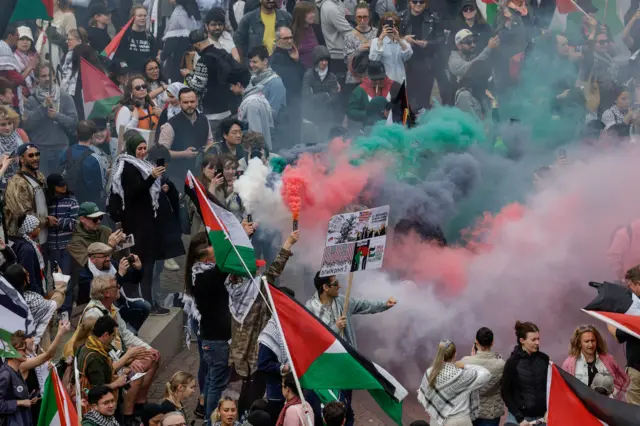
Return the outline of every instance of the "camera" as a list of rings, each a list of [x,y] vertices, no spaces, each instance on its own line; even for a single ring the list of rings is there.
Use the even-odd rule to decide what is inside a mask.
[[[262,158],[263,154],[261,149],[255,148],[253,148],[250,153],[250,159],[257,158]]]
[[[130,268],[133,267],[135,260],[135,259],[134,255],[130,255],[126,258],[129,263],[129,266]]]

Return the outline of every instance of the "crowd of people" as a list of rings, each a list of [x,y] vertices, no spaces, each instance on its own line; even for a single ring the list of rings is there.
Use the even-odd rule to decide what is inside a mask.
[[[581,20],[561,33],[549,29],[556,2],[515,0],[500,2],[495,22],[489,23],[474,0],[348,1],[239,0],[223,2],[200,0],[87,0],[57,0],[52,23],[29,21],[8,24],[0,42],[0,177],[2,225],[0,273],[25,301],[34,319],[34,330],[13,332],[10,343],[21,356],[6,359],[0,368],[0,416],[10,426],[32,426],[39,423],[40,395],[50,368],[58,368],[71,394],[80,388],[84,426],[184,426],[197,416],[212,425],[301,426],[311,423],[338,426],[354,424],[351,390],[340,390],[336,401],[324,405],[312,391],[301,390],[292,371],[278,327],[252,281],[220,270],[198,207],[184,193],[183,186],[188,170],[202,183],[208,201],[233,213],[252,240],[263,276],[273,285],[279,278],[301,233],[294,231],[284,239],[252,222],[234,185],[254,157],[266,164],[300,143],[320,144],[338,135],[346,138],[369,134],[378,122],[412,124],[412,117],[441,104],[459,108],[482,122],[491,135],[507,111],[509,121],[518,121],[510,108],[526,90],[544,120],[565,122],[571,134],[598,141],[607,137],[634,138],[640,119],[636,56],[640,41],[640,12],[628,12],[622,39],[633,55],[621,62],[610,29],[596,19],[597,9],[589,0],[580,0]],[[493,350],[493,331],[479,328],[471,355],[460,358],[455,343],[443,339],[417,393],[433,425],[498,425],[506,409],[509,422],[523,426],[546,423],[548,356],[540,351],[540,330],[533,322],[516,323],[516,346],[506,362]],[[198,372],[177,371],[168,383],[162,401],[148,402],[148,393],[160,364],[160,353],[136,335],[149,316],[169,315],[159,278],[164,270],[184,270],[185,290],[173,301],[188,314],[189,328],[197,342],[200,359]],[[600,332],[592,325],[576,328],[564,369],[597,392],[640,405],[640,342],[620,330],[609,330],[618,342],[626,344],[627,370],[622,369],[609,353]],[[357,348],[352,315],[381,313],[395,306],[397,300],[351,300],[346,310],[338,278],[315,276],[315,294],[305,303],[308,310]],[[86,111],[81,64],[86,62],[109,78],[123,93],[117,104],[100,116]],[[617,231],[608,255],[618,276],[640,298],[640,260],[627,257],[637,222]],[[243,380],[238,400],[224,394],[233,373]],[[194,413],[186,412],[184,404],[199,387],[199,403]],[[62,362],[50,364],[70,329],[74,334],[64,345]],[[102,55],[119,31],[123,35],[113,55]],[[551,168],[536,170],[536,180],[544,180]],[[74,360],[80,375],[79,388],[73,378]],[[544,69],[545,80],[530,77]],[[294,299],[293,289],[280,288]],[[175,260],[186,254],[183,267]]]

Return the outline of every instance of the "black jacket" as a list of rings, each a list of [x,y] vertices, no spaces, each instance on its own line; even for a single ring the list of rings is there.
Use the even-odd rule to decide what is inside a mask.
[[[522,422],[525,417],[543,418],[547,410],[547,374],[549,366],[549,356],[539,351],[530,355],[518,345],[514,349],[510,357],[505,364],[501,385],[501,395],[510,413],[514,415],[518,423]]]
[[[288,51],[277,46],[269,60],[271,67],[281,78],[286,90],[287,104],[288,105],[300,99],[302,90],[302,85],[305,69],[300,61],[294,61],[290,56]]]
[[[424,55],[420,55],[416,56],[414,52],[414,57],[422,57],[426,56],[431,57],[435,56],[439,52],[444,50],[446,40],[444,31],[445,26],[439,14],[427,8],[423,12],[422,37],[419,39],[429,41],[424,50]],[[416,34],[416,31],[412,28],[411,21],[411,11],[408,9],[400,13],[400,34]]]
[[[217,266],[195,276],[195,284],[193,288],[193,294],[197,308],[201,315],[200,324],[200,338],[203,340],[218,341],[228,341],[231,337],[231,315],[229,307],[229,296],[224,282],[229,274],[223,272]]]

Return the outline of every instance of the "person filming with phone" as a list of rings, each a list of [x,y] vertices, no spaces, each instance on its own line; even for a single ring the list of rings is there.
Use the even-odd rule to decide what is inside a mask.
[[[406,79],[405,64],[413,55],[412,41],[411,34],[401,38],[400,31],[400,17],[394,12],[386,12],[381,19],[378,38],[371,43],[369,54],[369,61],[381,61],[384,65],[387,76],[390,79],[401,84]]]
[[[178,96],[180,103],[181,113],[177,114],[161,127],[157,143],[166,147],[171,155],[172,169],[169,178],[174,182],[183,183],[187,170],[195,170],[197,156],[200,150],[212,145],[214,141],[209,123],[205,115],[198,113],[198,97],[193,89],[186,87],[179,91]]]

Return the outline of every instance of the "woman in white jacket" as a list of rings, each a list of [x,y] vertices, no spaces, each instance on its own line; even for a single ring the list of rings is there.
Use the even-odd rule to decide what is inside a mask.
[[[369,61],[380,61],[384,64],[386,73],[388,78],[398,83],[402,84],[406,77],[405,64],[413,55],[413,50],[409,41],[412,36],[408,35],[403,38],[399,35],[400,20],[399,16],[394,12],[386,12],[380,21],[380,26],[377,39],[372,40],[369,52]]]
[[[442,426],[472,426],[472,421],[476,417],[479,406],[479,397],[478,390],[490,380],[490,372],[484,367],[469,364],[465,365],[459,361],[455,363],[456,347],[450,340],[442,340],[439,344],[436,356],[432,364],[423,377],[418,393],[418,399],[430,416],[431,424]]]

